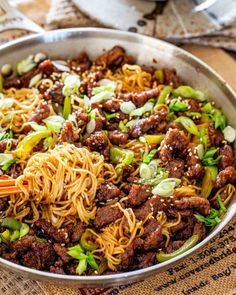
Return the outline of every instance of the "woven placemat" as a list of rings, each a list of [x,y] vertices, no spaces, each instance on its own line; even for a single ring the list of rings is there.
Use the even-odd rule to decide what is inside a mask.
[[[173,267],[165,271],[138,283],[125,285],[117,287],[105,289],[90,289],[72,288],[68,286],[63,287],[43,282],[36,282],[25,278],[3,269],[0,270],[0,294],[7,295],[49,295],[53,294],[60,295],[114,295],[118,294],[125,295],[146,295],[150,294],[167,295],[236,295],[236,216],[227,227],[213,240],[206,246],[195,254]],[[37,11],[38,0],[24,0],[18,7],[27,15],[48,29],[52,28],[74,26],[85,26],[89,25],[100,26],[97,22],[88,18],[75,7],[71,1],[65,0],[51,0],[54,6],[50,6],[50,0],[41,0],[40,5],[41,9],[39,14]],[[203,59],[219,72],[232,86],[236,88],[235,61],[219,49],[211,49],[187,45],[186,49]],[[8,34],[7,41],[15,36],[13,31],[13,35]],[[66,17],[61,17],[66,10]],[[56,5],[58,13],[54,14]],[[58,6],[62,10],[59,14]],[[50,9],[47,15],[48,6]]]

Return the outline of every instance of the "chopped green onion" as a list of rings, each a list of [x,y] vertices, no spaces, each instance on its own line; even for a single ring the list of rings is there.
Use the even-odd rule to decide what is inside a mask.
[[[104,112],[105,116],[108,122],[110,119],[116,118],[117,114],[118,113],[113,113],[111,114]]]
[[[204,158],[209,158],[214,157],[214,156],[219,149],[219,148],[212,147],[211,149],[207,151],[204,155]]]
[[[30,229],[29,225],[25,223],[21,223],[20,233],[19,238],[21,238],[28,234],[30,230]]]
[[[153,176],[153,172],[151,168],[149,167],[150,166],[144,163],[141,163],[140,166],[139,173],[141,178],[144,179],[151,179]]]
[[[33,69],[36,65],[37,64],[33,62],[33,56],[32,55],[28,56],[28,57],[17,64],[16,69],[18,75],[22,75],[28,72]]]
[[[79,245],[81,244],[78,244],[74,246],[69,248],[69,250],[75,250],[79,252],[83,252],[83,250],[81,246]]]
[[[218,168],[215,166],[209,166],[205,167],[205,173],[202,181],[201,196],[205,198],[208,198],[210,195],[212,191],[214,182],[216,179],[218,172]]]
[[[200,145],[197,145],[196,149],[198,157],[201,159],[203,159],[204,155],[204,148],[203,144],[198,144]]]
[[[207,146],[208,140],[208,138],[206,134],[205,128],[201,127],[199,133],[199,141],[202,145],[203,143],[204,148],[208,147]]]
[[[224,128],[223,131],[224,136],[225,140],[226,140],[231,143],[233,143],[235,141],[236,135],[236,130],[232,127],[230,126],[228,126]]]
[[[117,86],[116,82],[108,79],[102,79],[98,82],[99,86],[106,86],[106,87],[108,86],[111,91],[115,91],[115,90]]]
[[[32,127],[33,130],[38,131],[46,131],[47,129],[47,127],[45,126],[40,125],[33,121],[32,122],[28,122],[24,125],[27,126],[28,125]]]
[[[200,118],[202,116],[201,113],[195,112],[186,112],[186,115],[190,117]]]
[[[5,227],[12,230],[20,230],[21,226],[21,222],[20,222],[17,220],[11,217],[5,217],[2,221],[1,226],[4,227]]]
[[[139,121],[138,117],[137,119],[130,120],[126,125],[127,128],[128,126],[128,128],[133,126]]]
[[[215,209],[211,209],[211,211],[210,215],[209,215],[205,217],[203,215],[199,214],[194,214],[195,218],[199,221],[205,224],[205,226],[210,227],[211,227],[215,226],[221,222],[221,219],[219,217],[219,211]]]
[[[163,84],[164,82],[164,73],[162,69],[158,69],[160,70],[156,70],[154,73],[155,78],[159,81],[159,83]]]
[[[92,95],[94,96],[101,93],[108,92],[113,96],[114,95],[114,91],[115,89],[113,85],[108,85],[104,86],[94,87],[92,90]]]
[[[80,245],[81,243],[82,248],[88,251],[92,251],[96,249],[97,249],[98,245],[93,241],[94,235],[88,230],[86,230],[82,235],[80,241]]]
[[[56,60],[52,61],[53,66],[57,68],[59,71],[64,72],[70,72],[70,68],[68,67],[66,62],[64,61],[59,60]]]
[[[54,132],[59,133],[63,126],[65,122],[65,119],[63,117],[56,115],[52,115],[42,121],[46,124],[46,125],[48,129]]]
[[[10,230],[8,229],[6,230],[0,234],[1,238],[3,241],[4,242],[6,243],[10,241],[11,235]]]
[[[70,96],[73,94],[78,94],[79,92],[80,83],[80,79],[78,75],[69,75],[67,74],[64,80],[64,88],[63,86],[62,92],[65,97]]]
[[[227,212],[227,208],[225,207],[224,203],[221,198],[220,194],[217,195],[217,200],[219,204],[220,208],[222,212]]]
[[[93,254],[90,252],[86,252],[87,257],[87,261],[90,266],[94,269],[96,270],[98,269],[98,265],[95,259],[94,258]]]
[[[9,161],[13,159],[13,155],[11,154],[0,153],[0,166],[2,166],[9,162]]]
[[[211,103],[209,102],[205,104],[202,109],[203,112],[208,114],[212,114],[214,110]]]
[[[180,123],[190,134],[197,135],[198,133],[198,129],[194,122],[189,118],[184,116],[181,116],[179,117],[174,121]]]
[[[221,114],[222,115],[218,115],[214,116],[215,125],[215,129],[219,128],[223,131],[225,129],[226,125],[226,119],[225,115]]]
[[[165,86],[160,93],[157,99],[157,103],[160,104],[164,104],[166,100],[169,96],[173,88],[171,87],[173,86],[168,86],[170,85],[166,86]]]
[[[69,119],[68,118],[71,113],[71,98],[68,96],[66,96],[64,100],[63,112],[63,116],[65,119]]]
[[[121,103],[120,108],[120,109],[124,114],[128,114],[128,115],[133,111],[137,108],[136,107],[133,102],[129,101],[127,102],[125,102]]]
[[[144,163],[149,164],[154,157],[158,150],[157,149],[153,149],[149,154],[144,155],[142,160],[143,162]]]
[[[115,163],[122,163],[128,165],[132,163],[134,158],[134,153],[131,151],[127,149],[123,149],[118,147],[112,146],[110,150],[110,160]]]
[[[130,116],[132,117],[133,116],[141,116],[145,113],[151,111],[153,108],[154,104],[150,102],[146,102],[143,107],[138,108],[130,112]]]
[[[171,102],[169,106],[170,111],[177,111],[175,112],[182,111],[186,111],[188,109],[188,105],[184,102],[176,100],[178,99],[175,99],[171,100]]]
[[[123,121],[119,121],[119,126],[118,126],[121,131],[126,132],[127,130],[127,128]]]
[[[19,230],[14,230],[12,234],[11,233],[10,242],[13,242],[19,239],[20,235],[20,234]]]
[[[193,89],[193,88],[189,86],[183,85],[184,86],[180,86],[176,89],[172,91],[172,92],[175,97],[179,97],[177,96],[188,98],[192,98],[196,99],[200,101],[205,101],[206,99],[205,95],[201,91]]]
[[[92,118],[88,123],[86,127],[86,130],[88,134],[89,134],[93,133],[96,128],[96,120]]]
[[[4,131],[5,132],[1,132],[0,135],[0,141],[7,139],[11,139],[13,137],[9,134],[11,133],[7,133]]]
[[[18,161],[18,160],[19,159],[15,158],[9,161],[1,167],[1,170],[4,171],[8,170],[9,167]]]
[[[0,109],[9,108],[11,108],[13,105],[15,101],[13,98],[4,98],[0,99]]]
[[[147,142],[144,136],[140,136],[139,139],[140,142],[144,144],[148,143]]]
[[[0,75],[0,93],[4,92],[3,91],[3,77],[1,73]]]
[[[109,98],[114,97],[114,92],[108,91],[102,91],[104,92],[100,92],[91,97],[90,101],[91,105],[93,103],[99,103]]]
[[[219,156],[215,159],[213,158],[218,150],[218,148],[214,148],[214,147],[212,148],[204,154],[202,161],[203,165],[208,166],[213,166],[219,163],[219,162],[221,158],[221,156]]]
[[[173,194],[174,190],[174,188],[180,184],[181,182],[181,180],[177,178],[167,178],[163,180],[152,190],[152,192],[154,195],[158,195],[163,197],[167,197]]]
[[[31,88],[37,84],[42,78],[42,73],[40,73],[32,77],[29,83],[29,88]]]
[[[85,257],[84,259],[82,259],[80,260],[78,265],[76,269],[76,273],[80,275],[84,273],[87,269],[87,261]]]
[[[145,135],[144,137],[148,143],[149,144],[156,144],[154,145],[160,144],[163,139],[165,138],[165,134],[159,134],[157,135]]]

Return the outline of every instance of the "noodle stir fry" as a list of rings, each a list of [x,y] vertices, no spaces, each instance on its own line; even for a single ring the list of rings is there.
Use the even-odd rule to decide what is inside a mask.
[[[0,206],[0,257],[31,268],[63,274],[82,275],[98,275],[145,268],[170,259],[195,246],[221,221],[235,192],[236,168],[232,145],[236,136],[235,129],[229,125],[225,116],[201,91],[184,84],[173,69],[137,66],[133,57],[126,55],[123,48],[116,46],[92,62],[86,53],[82,53],[75,59],[64,61],[53,61],[42,53],[30,56],[16,65],[17,76],[9,77],[10,73],[2,72],[0,76]]]

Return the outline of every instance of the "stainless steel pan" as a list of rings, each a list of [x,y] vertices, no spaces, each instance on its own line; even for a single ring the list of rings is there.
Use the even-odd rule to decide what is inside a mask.
[[[183,80],[187,83],[201,90],[208,95],[209,99],[214,101],[221,107],[228,118],[231,125],[236,126],[236,97],[232,89],[221,77],[205,64],[190,54],[181,49],[162,41],[137,34],[105,29],[86,28],[82,29],[72,29],[53,31],[25,38],[18,41],[12,42],[0,47],[0,66],[6,63],[15,64],[27,55],[41,51],[45,52],[50,56],[54,58],[63,58],[74,57],[80,52],[84,50],[93,58],[102,53],[104,49],[109,49],[115,45],[119,45],[125,48],[128,53],[135,56],[138,64],[152,65],[155,58],[158,67],[175,67]],[[169,261],[145,269],[117,274],[100,276],[76,276],[62,275],[44,272],[20,266],[0,258],[0,265],[11,270],[36,280],[42,280],[70,285],[76,285],[82,287],[105,287],[128,283],[143,279],[156,273],[162,271],[171,265],[178,262],[199,249],[217,235],[236,213],[236,196],[235,196],[223,220],[210,234],[206,239],[187,252]]]

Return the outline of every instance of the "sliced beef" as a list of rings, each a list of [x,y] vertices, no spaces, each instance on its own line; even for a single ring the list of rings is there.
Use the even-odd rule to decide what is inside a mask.
[[[117,198],[118,198],[123,195],[122,194],[121,190],[115,185],[111,182],[103,184],[102,184],[98,191],[97,190],[96,198],[98,201],[103,202]]]
[[[117,98],[123,101],[132,101],[135,105],[139,107],[145,104],[148,100],[152,98],[156,98],[159,94],[160,92],[160,88],[155,88],[153,89],[148,90],[140,92],[139,92],[121,93],[123,92],[118,93]]]
[[[129,268],[132,264],[135,258],[135,252],[138,250],[142,249],[143,245],[143,240],[137,237],[133,241],[125,250],[121,257],[121,262],[119,266],[119,268],[125,270]]]
[[[8,203],[9,199],[6,197],[2,198],[1,196],[0,201],[0,212],[5,210],[5,208],[6,210],[9,204]]]
[[[234,158],[233,151],[231,147],[232,146],[226,145],[224,147],[220,148],[217,154],[219,155],[217,156],[221,156],[221,158],[218,165],[219,170],[223,170],[228,167],[231,166],[233,166],[234,162]]]
[[[11,150],[15,150],[16,147],[18,143],[18,140],[14,139],[3,139],[5,140],[1,140],[0,143],[0,153],[4,153],[5,149],[6,151],[7,146],[10,146],[11,148]]]
[[[200,102],[195,99],[184,99],[183,102],[186,102],[188,105],[188,109],[187,111],[189,112],[193,112],[202,113],[201,106],[200,107]]]
[[[66,121],[60,133],[59,137],[59,141],[62,142],[72,143],[76,142],[79,138],[79,134],[74,130],[73,123],[70,121]]]
[[[73,258],[67,254],[68,249],[60,244],[58,243],[57,243],[53,244],[54,251],[56,252],[56,253],[64,263],[67,263]]]
[[[236,171],[234,167],[232,166],[228,166],[228,167],[218,173],[215,184],[216,188],[220,188],[224,186],[225,184],[230,183],[235,183],[236,181]]]
[[[50,102],[56,103],[62,106],[64,102],[64,98],[65,98],[63,94],[62,95],[62,91],[63,85],[61,83],[57,82],[55,82],[52,88],[47,90],[43,93],[44,97],[45,100],[48,101],[52,101]]]
[[[104,206],[106,207],[101,207],[97,209],[97,212],[95,217],[94,224],[96,228],[101,228],[109,224],[122,217],[122,213],[118,208],[109,206]]]
[[[137,138],[142,135],[149,131],[151,129],[153,129],[157,127],[159,123],[166,119],[168,112],[166,109],[167,108],[161,108],[154,114],[146,118],[141,119],[129,129],[129,133],[130,137],[135,138]]]
[[[199,237],[199,241],[203,240],[205,238],[206,234],[206,229],[204,225],[202,224],[204,223],[198,222],[194,225],[193,233],[194,235],[198,235]]]
[[[49,266],[53,264],[55,260],[55,253],[53,247],[50,243],[42,242],[34,242],[32,245],[31,250],[28,251],[22,256],[21,261],[22,259],[22,264],[28,267],[33,268],[40,270],[46,270]]]
[[[127,200],[129,205],[132,207],[134,207],[140,205],[145,202],[148,198],[152,196],[151,189],[149,186],[145,185],[141,185],[133,184],[131,187],[130,192],[129,190],[128,200]]]
[[[18,89],[23,88],[29,87],[28,86],[30,81],[32,77],[40,73],[39,69],[35,68],[30,71],[26,73],[21,76],[16,77],[11,79],[4,82],[4,87],[5,89],[14,88]]]
[[[118,99],[112,98],[113,99],[108,99],[103,102],[103,109],[106,111],[112,112],[116,112],[120,110],[120,105],[122,101]]]
[[[67,230],[64,228],[58,230],[52,226],[49,222],[44,219],[40,219],[34,222],[34,228],[37,234],[38,235],[42,235],[49,239],[59,243],[67,243],[69,240],[69,238]]]
[[[210,204],[208,200],[208,199],[202,197],[194,196],[192,197],[186,197],[179,200],[175,200],[174,203],[177,208],[182,209],[194,209],[200,212],[201,214],[206,215],[210,214]]]
[[[186,149],[189,143],[189,139],[188,138],[182,130],[176,129],[169,129],[166,134],[165,138],[161,141],[159,156],[160,160],[164,163],[172,161],[175,156],[179,157],[184,154],[184,152]]]
[[[168,253],[172,253],[176,251],[177,250],[182,247],[185,242],[184,240],[179,240],[175,241],[170,241],[165,252]]]
[[[72,60],[70,63],[71,68],[77,73],[80,74],[88,70],[92,64],[92,63],[89,58],[86,52],[81,52],[77,58]]]
[[[169,177],[180,178],[184,175],[185,171],[184,170],[185,164],[184,160],[180,159],[176,159],[171,161],[166,164],[165,169],[168,170],[169,174]]]
[[[219,128],[215,129],[214,124],[215,123],[210,123],[208,126],[208,134],[211,146],[217,146],[217,147],[221,145],[224,140],[224,136],[220,129]]]
[[[147,216],[148,214],[152,212],[154,217],[158,212],[158,211],[162,211],[164,207],[164,205],[162,201],[161,203],[161,199],[159,196],[155,196],[145,202],[140,208],[134,210],[135,215],[138,220],[144,220]]]
[[[126,144],[128,140],[129,136],[127,133],[122,132],[115,130],[114,131],[110,131],[108,135],[108,137],[111,143],[115,145],[119,145]]]
[[[194,144],[190,144],[188,147],[187,151],[186,162],[188,169],[186,173],[187,178],[192,179],[201,179],[204,175],[205,170],[204,169],[201,163],[201,161],[199,157],[197,152],[196,147]]]
[[[85,231],[86,230],[86,226],[85,224],[81,222],[77,222],[76,224],[72,224],[71,226],[72,230],[70,238],[71,242],[78,242],[80,239],[82,235]]]
[[[33,243],[37,240],[37,237],[33,235],[27,235],[25,236],[13,243],[11,247],[13,251],[20,252],[24,252],[31,248]]]
[[[80,93],[85,94],[87,94],[88,97],[91,98],[93,94],[92,93],[93,88],[96,86],[97,86],[97,82],[102,79],[104,75],[102,71],[98,70],[97,71],[93,71],[88,73],[87,77],[81,82],[79,90],[80,90]]]
[[[85,112],[84,108],[80,108],[74,113],[75,117],[75,118],[77,125],[78,128],[84,127],[88,122],[89,121],[89,117],[87,113]]]
[[[54,264],[50,266],[49,271],[53,273],[61,274],[65,274],[65,272],[62,266],[63,266],[63,262],[60,258],[59,260],[57,260]]]
[[[175,69],[171,69],[165,68],[163,69],[164,77],[164,84],[168,84],[169,86],[169,84],[173,85],[174,88],[176,88],[183,84],[180,78],[178,77]]]
[[[96,65],[104,66],[105,65],[109,67],[117,67],[123,62],[125,54],[125,50],[122,47],[118,46],[114,46],[112,49],[107,51],[96,59],[95,62]]]
[[[141,254],[137,256],[137,267],[140,269],[146,268],[151,266],[155,264],[156,255],[156,251],[149,251],[149,252]]]
[[[150,218],[146,225],[145,223],[144,232],[142,236],[141,236],[144,240],[144,250],[149,250],[158,248],[163,239],[162,233],[162,229],[160,223],[153,217],[154,218]]]
[[[50,115],[50,109],[49,105],[44,102],[41,101],[39,104],[39,105],[36,110],[32,115],[32,116],[29,120],[29,122],[35,122],[39,124]]]
[[[110,156],[109,153],[110,149],[110,145],[109,140],[105,133],[102,131],[97,131],[92,134],[84,141],[84,145],[88,146],[89,147],[91,151],[96,151],[104,155],[105,159],[109,160]]]

